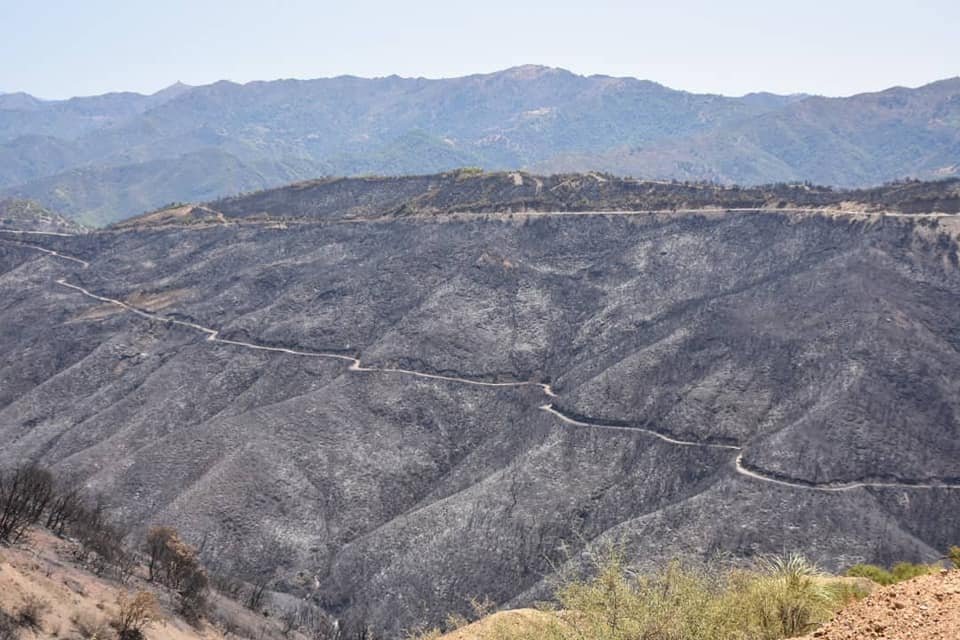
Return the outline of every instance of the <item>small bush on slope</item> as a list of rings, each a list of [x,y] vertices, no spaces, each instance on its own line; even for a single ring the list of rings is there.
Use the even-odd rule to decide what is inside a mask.
[[[82,639],[102,638],[107,638],[112,635],[106,619],[93,611],[77,611],[70,616],[70,621]]]
[[[0,608],[0,640],[17,640],[19,634],[16,623],[12,617]]]
[[[960,569],[960,546],[952,546],[948,552],[948,556],[955,568]]]
[[[117,631],[118,640],[139,640],[143,638],[143,632],[146,627],[158,621],[162,618],[158,603],[154,595],[150,592],[141,590],[132,595],[123,593],[117,598],[118,610],[116,618],[112,621],[112,625]]]
[[[16,622],[19,626],[37,632],[41,631],[43,617],[50,607],[48,602],[37,597],[28,596],[24,602],[17,611]]]
[[[197,550],[183,541],[175,529],[168,527],[154,527],[148,533],[145,548],[149,559],[148,563],[149,579],[158,581],[178,593],[178,612],[190,621],[196,622],[202,617],[206,609],[209,579],[199,560]]]

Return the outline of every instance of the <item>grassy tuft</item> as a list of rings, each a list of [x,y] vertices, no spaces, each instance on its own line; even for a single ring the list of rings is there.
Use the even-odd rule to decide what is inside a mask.
[[[503,624],[484,636],[484,640],[584,640],[630,640],[638,638],[662,640],[776,640],[806,633],[827,620],[844,604],[864,594],[862,590],[825,577],[807,560],[797,555],[765,559],[753,569],[717,573],[701,566],[673,562],[652,575],[638,576],[630,572],[619,555],[614,554],[605,560],[592,578],[570,580],[557,592],[560,610],[532,629]]]

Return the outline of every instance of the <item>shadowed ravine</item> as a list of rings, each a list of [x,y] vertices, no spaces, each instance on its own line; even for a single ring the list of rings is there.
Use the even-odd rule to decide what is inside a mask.
[[[615,424],[580,416],[574,417],[548,402],[538,408],[567,425],[584,428],[624,431],[644,434],[675,446],[720,449],[737,453],[730,463],[737,474],[755,481],[792,488],[833,493],[872,488],[888,488],[922,490],[939,489],[960,489],[960,481],[927,479],[919,480],[900,479],[896,480],[871,479],[867,478],[846,482],[814,483],[768,473],[743,460],[745,452],[744,443],[736,444],[686,440],[646,427]],[[252,350],[304,357],[335,360],[349,363],[347,371],[354,372],[403,375],[482,387],[538,387],[548,399],[557,397],[549,384],[533,381],[494,382],[443,375],[401,368],[363,366],[359,357],[337,353],[271,346],[221,337],[219,330],[192,322],[176,319],[141,309],[115,298],[100,295],[60,277],[56,283],[93,300],[114,305],[125,311],[153,321],[179,326],[205,334],[208,341]],[[90,265],[87,261],[52,250],[20,242],[6,241],[17,246],[32,249],[49,256],[79,264],[85,269]],[[43,235],[69,236],[71,234],[55,234],[39,232]],[[27,234],[32,232],[10,231],[10,233]]]

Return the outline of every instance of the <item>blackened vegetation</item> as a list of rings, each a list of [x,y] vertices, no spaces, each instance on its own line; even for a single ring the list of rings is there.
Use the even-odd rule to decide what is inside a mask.
[[[24,466],[0,472],[0,543],[11,544],[18,542],[29,527],[43,525],[56,535],[73,538],[79,543],[74,552],[75,559],[97,575],[110,575],[124,583],[129,578],[137,562],[134,552],[123,545],[124,532],[107,519],[103,499],[86,495],[68,483],[55,480],[50,471],[34,466]]]
[[[168,527],[154,527],[148,532],[144,548],[148,558],[148,570],[149,580],[158,582],[177,593],[180,613],[188,620],[196,621],[204,614],[209,579],[200,562],[196,549],[182,540],[175,529]]]
[[[743,557],[798,548],[824,564],[921,560],[955,541],[960,491],[873,489],[830,494],[763,483],[734,473],[732,452],[671,445],[639,432],[576,428],[538,409],[547,400],[538,388],[484,388],[388,373],[349,371],[346,363],[208,342],[202,332],[123,312],[55,284],[60,277],[95,292],[220,330],[223,337],[311,351],[349,351],[368,365],[447,373],[475,380],[550,380],[559,407],[598,422],[644,426],[696,442],[733,442],[743,447],[747,465],[808,485],[888,477],[909,480],[955,477],[960,453],[956,380],[960,379],[960,275],[954,266],[956,219],[743,212],[618,216],[433,215],[422,212],[363,224],[250,225],[214,223],[28,240],[34,244],[92,261],[89,269],[0,242],[4,265],[0,311],[0,386],[0,462],[38,460],[103,487],[128,523],[176,523],[186,540],[204,541],[204,563],[249,582],[236,587],[241,601],[258,581],[269,598],[309,599],[340,618],[364,620],[394,635],[418,623],[437,623],[478,596],[506,606],[550,596],[547,581],[566,555],[625,538],[641,563],[721,551]],[[343,194],[321,207],[297,202],[294,188],[261,201],[271,216],[301,211],[306,221],[360,215]],[[470,191],[489,181],[492,199],[511,192],[517,179],[473,174],[446,178],[443,189]],[[347,187],[369,186],[367,212],[376,216],[390,181],[343,181]],[[307,184],[304,199],[323,196]]]
[[[55,534],[75,541],[73,559],[96,575],[127,583],[141,565],[145,565],[148,580],[168,590],[173,597],[176,612],[189,622],[196,624],[210,613],[210,590],[212,585],[223,586],[219,593],[244,603],[250,609],[267,615],[277,613],[285,636],[296,629],[314,640],[371,640],[375,637],[369,626],[361,620],[338,622],[310,604],[275,608],[270,601],[269,582],[263,579],[250,585],[227,574],[211,577],[201,562],[198,549],[184,541],[176,529],[165,526],[152,527],[139,547],[129,544],[133,534],[107,518],[104,500],[99,496],[90,496],[69,482],[57,479],[51,472],[38,466],[28,465],[0,471],[0,544],[17,544],[30,527],[42,526]],[[43,612],[31,606],[23,606],[13,620],[0,610],[0,640],[4,640],[7,624],[15,633],[16,627],[37,628]],[[130,632],[120,638],[143,637]]]
[[[5,474],[0,474],[0,542],[14,543],[19,540],[28,527],[38,522],[45,512],[53,499],[54,492],[52,476],[47,472],[34,467],[22,467]]]

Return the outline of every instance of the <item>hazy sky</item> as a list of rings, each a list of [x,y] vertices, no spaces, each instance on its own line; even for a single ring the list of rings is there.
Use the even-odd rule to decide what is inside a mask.
[[[151,0],[0,0],[0,92],[25,91],[48,99],[118,90],[154,91],[179,80],[193,85],[228,79],[240,82],[288,77],[309,78],[344,74],[446,77],[495,70],[526,63],[563,67],[579,73],[636,76],[686,90],[736,95],[756,90],[844,95],[898,85],[914,86],[960,74],[960,0],[802,0],[632,1],[599,0],[527,2],[521,0],[353,1]]]

